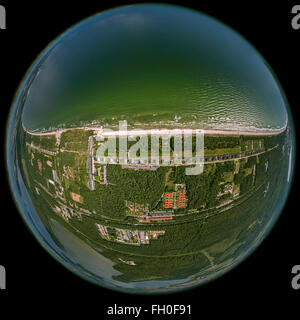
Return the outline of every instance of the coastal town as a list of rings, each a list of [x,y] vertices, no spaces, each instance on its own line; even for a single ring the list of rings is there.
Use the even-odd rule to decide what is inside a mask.
[[[132,161],[129,155],[140,139],[128,140],[127,163],[124,163],[118,147],[116,154],[110,154],[107,144],[110,136],[99,140],[99,129],[75,128],[38,134],[24,131],[24,150],[21,161],[24,179],[42,222],[51,229],[54,221],[58,222],[63,228],[83,241],[87,245],[115,263],[117,270],[123,273],[120,279],[144,279],[145,274],[166,274],[177,268],[184,268],[198,262],[203,273],[220,268],[225,257],[229,261],[248,236],[256,238],[265,218],[263,211],[257,208],[257,203],[263,203],[278,196],[277,184],[278,172],[282,175],[281,164],[288,159],[289,151],[287,146],[288,132],[260,135],[205,135],[203,154],[196,154],[196,135],[192,135],[192,148],[182,149],[182,164],[175,163],[176,153],[173,138],[168,136],[169,146],[169,163],[163,162],[163,137],[159,136],[159,162],[151,163],[151,144],[148,144],[148,162],[143,161],[143,152],[136,147],[136,158]],[[203,165],[203,172],[196,175],[186,175],[186,168]],[[102,155],[106,160],[100,159],[98,149],[106,144],[107,148]],[[116,146],[120,145],[120,137],[116,137]],[[157,265],[165,267],[157,269]]]
[[[191,150],[189,159],[182,154],[184,161],[181,166],[174,161],[176,153],[172,147],[172,138],[168,137],[170,144],[170,156],[168,164],[163,162],[163,156],[158,163],[153,163],[138,156],[124,163],[120,161],[119,154],[112,156],[107,149],[104,153],[106,160],[100,159],[97,151],[107,140],[99,139],[99,130],[88,130],[84,129],[65,130],[59,133],[41,134],[26,134],[27,156],[30,160],[31,174],[25,168],[25,176],[28,184],[33,185],[37,197],[50,196],[48,201],[54,213],[69,224],[90,219],[98,232],[98,236],[103,240],[120,244],[137,246],[148,245],[160,236],[164,237],[166,230],[165,225],[198,219],[219,213],[225,212],[262,187],[265,181],[264,176],[268,170],[269,164],[268,155],[280,145],[270,136],[252,136],[248,138],[237,136],[228,137],[222,136],[206,137],[207,141],[201,157],[194,156],[196,150]],[[200,163],[204,168],[203,174],[210,182],[210,190],[201,185],[201,175],[192,180],[185,175],[183,169]],[[158,186],[148,187],[148,192],[143,191],[144,185],[155,182]],[[142,225],[150,228],[142,230]],[[119,223],[120,227],[110,225]],[[199,181],[198,187],[193,181]],[[163,152],[161,143],[159,151]],[[269,191],[266,187],[263,194]],[[136,186],[131,183],[136,180]]]

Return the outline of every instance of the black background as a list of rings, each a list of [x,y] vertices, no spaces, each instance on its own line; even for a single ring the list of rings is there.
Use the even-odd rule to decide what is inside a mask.
[[[9,188],[5,171],[5,133],[7,117],[14,94],[25,73],[40,52],[63,31],[87,17],[105,9],[134,2],[107,1],[96,4],[88,0],[80,3],[61,1],[20,1],[0,1],[7,11],[7,30],[0,30],[0,98],[3,151],[1,167],[0,248],[0,265],[4,265],[7,271],[7,290],[0,290],[0,315],[2,307],[9,306],[12,313],[20,311],[19,307],[21,303],[26,302],[28,307],[22,312],[33,312],[36,303],[42,304],[45,313],[56,313],[58,305],[70,313],[82,311],[87,315],[92,311],[97,319],[108,319],[113,317],[104,316],[107,308],[115,303],[130,306],[149,306],[153,304],[192,304],[192,318],[223,316],[233,316],[244,313],[258,315],[265,310],[268,314],[275,313],[280,309],[285,310],[287,318],[297,307],[296,303],[300,301],[300,290],[293,290],[291,286],[291,270],[293,266],[300,263],[299,233],[300,229],[299,191],[299,172],[295,171],[294,182],[286,207],[270,235],[249,258],[232,271],[220,278],[202,287],[181,293],[161,296],[140,296],[123,294],[98,287],[74,275],[53,259],[38,243],[25,225],[15,206]],[[299,114],[298,107],[300,96],[299,76],[300,72],[300,30],[293,30],[291,26],[291,9],[297,2],[284,1],[263,3],[263,1],[198,1],[197,3],[189,1],[164,1],[197,9],[222,21],[237,31],[253,44],[271,66],[280,81],[289,102],[296,125]],[[159,316],[152,319],[164,318]]]

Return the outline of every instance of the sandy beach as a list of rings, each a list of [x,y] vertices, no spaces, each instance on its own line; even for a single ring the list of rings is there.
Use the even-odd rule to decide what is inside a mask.
[[[215,136],[241,136],[239,135],[248,136],[270,136],[277,135],[285,131],[287,127],[287,123],[285,126],[279,130],[266,131],[260,130],[248,130],[235,130],[213,129],[190,129],[186,128],[162,129],[146,129],[124,130],[107,130],[102,127],[88,127],[88,126],[59,129],[54,131],[44,132],[31,132],[27,130],[23,127],[24,131],[31,135],[38,136],[54,135],[59,136],[64,132],[71,130],[82,130],[89,131],[91,130],[97,132],[97,134],[105,137],[116,136],[132,136],[155,135],[169,135],[190,134],[194,135],[197,134],[201,134]]]

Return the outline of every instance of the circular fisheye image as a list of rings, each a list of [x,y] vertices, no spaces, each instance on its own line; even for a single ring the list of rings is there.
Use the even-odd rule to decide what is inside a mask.
[[[291,185],[294,163],[294,130],[288,105],[280,86],[266,62],[252,46],[236,32],[213,18],[196,11],[176,6],[157,4],[141,4],[112,9],[91,17],[68,30],[45,49],[32,65],[22,82],[15,97],[8,120],[6,148],[8,176],[16,203],[25,222],[42,246],[65,267],[79,276],[100,286],[127,293],[144,294],[167,293],[193,288],[220,276],[244,260],[265,239],[283,209]]]

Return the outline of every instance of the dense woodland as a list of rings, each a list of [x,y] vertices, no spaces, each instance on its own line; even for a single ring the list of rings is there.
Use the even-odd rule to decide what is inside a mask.
[[[32,143],[45,149],[55,150],[55,142],[52,137],[43,137],[24,135],[24,143],[22,147],[22,160],[20,168],[34,205],[44,225],[51,231],[50,219],[56,220],[68,230],[93,247],[102,249],[105,256],[113,260],[116,264],[115,268],[124,274],[115,278],[124,281],[135,281],[154,274],[165,279],[173,272],[172,277],[180,278],[201,269],[208,273],[212,263],[221,267],[222,262],[236,259],[257,240],[262,229],[266,225],[275,209],[282,190],[281,183],[285,179],[287,160],[282,151],[285,135],[263,137],[264,150],[272,148],[278,144],[278,148],[260,155],[240,160],[237,169],[235,160],[206,165],[203,174],[196,176],[186,176],[184,167],[161,167],[156,171],[122,169],[119,165],[107,165],[108,185],[96,184],[96,191],[91,191],[88,187],[88,179],[86,163],[87,155],[83,154],[79,157],[77,153],[64,152],[56,156],[45,155],[26,146],[26,142]],[[181,214],[193,209],[199,209],[198,213],[190,214],[186,217],[177,217],[169,222],[147,224],[138,224],[136,220],[125,215],[125,200],[141,203],[150,204],[151,210],[159,208],[159,202],[163,193],[175,184],[186,184],[188,207],[177,212]],[[150,245],[132,246],[101,239],[95,223],[108,224],[113,227],[136,230],[164,230],[165,234],[152,241]],[[58,199],[51,195],[57,191],[58,186],[52,186],[47,179],[52,179],[52,169],[56,169],[65,191],[66,202],[75,204],[69,192],[79,193],[83,199],[83,203],[77,205],[94,213],[66,221],[52,209],[58,204]],[[262,139],[261,137],[205,137],[205,147],[212,150],[223,148],[234,148],[254,139]],[[227,182],[239,186],[239,195],[234,205],[224,212],[213,209],[231,195],[225,194],[218,198],[218,193],[223,191]],[[89,135],[80,133],[80,139],[75,135],[75,144],[69,144],[72,136],[62,135],[61,146],[76,148],[83,152],[84,148],[80,142],[81,138],[87,141]],[[63,176],[65,166],[73,169],[74,178],[67,179]],[[119,258],[135,261],[136,266],[130,266],[120,262]],[[38,161],[42,163],[42,170],[38,169]],[[46,165],[47,161],[52,161],[53,167]],[[44,186],[45,190],[37,184],[37,182]],[[168,172],[168,185],[165,183]],[[54,234],[53,239],[59,244]],[[105,220],[106,216],[113,220]],[[35,191],[37,186],[40,194]]]

